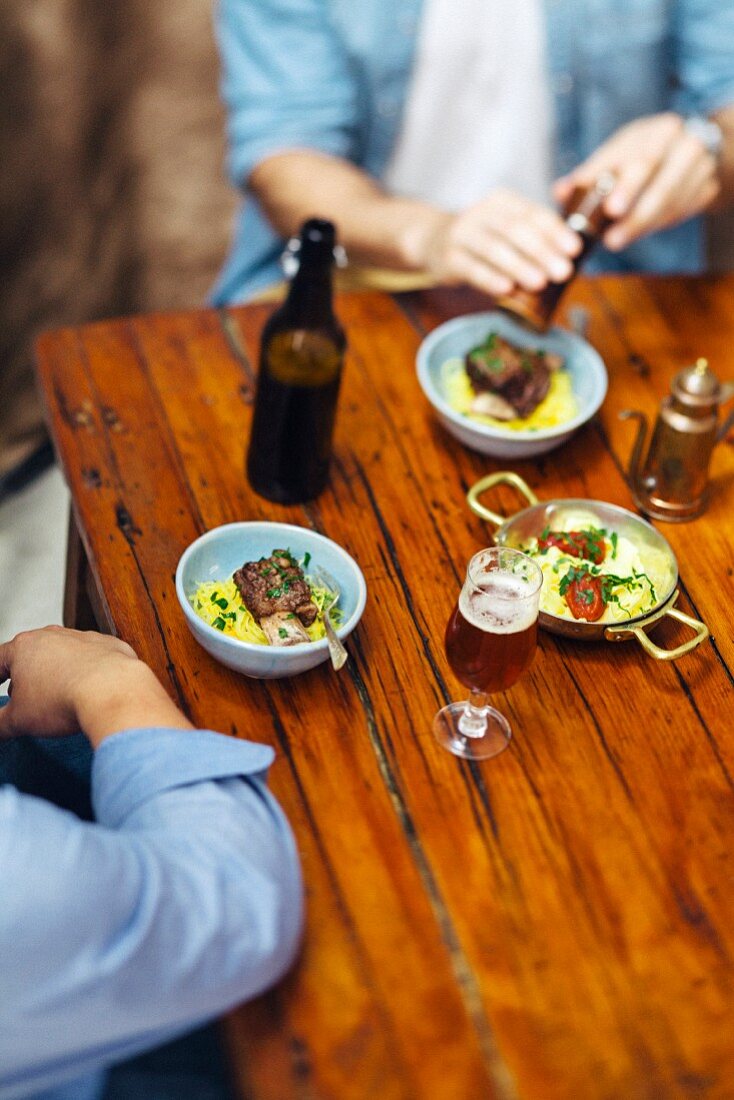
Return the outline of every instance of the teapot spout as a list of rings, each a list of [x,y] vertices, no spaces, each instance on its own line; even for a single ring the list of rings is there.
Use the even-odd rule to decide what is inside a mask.
[[[642,455],[648,424],[646,415],[642,412],[637,410],[624,410],[619,413],[619,418],[623,420],[634,419],[638,421],[637,433],[630,457],[628,471],[628,480],[631,488],[634,493],[639,485],[642,466]]]

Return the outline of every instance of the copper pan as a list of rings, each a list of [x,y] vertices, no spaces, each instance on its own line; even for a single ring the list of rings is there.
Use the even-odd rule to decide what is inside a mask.
[[[580,498],[557,499],[541,503],[524,480],[513,472],[502,471],[482,478],[467,493],[468,504],[475,514],[496,528],[494,535],[497,544],[520,548],[532,537],[538,537],[545,527],[562,527],[561,515],[565,512],[582,510],[593,513],[600,526],[615,531],[640,546],[646,545],[663,552],[668,558],[671,568],[672,582],[653,608],[641,615],[619,624],[566,619],[541,610],[539,620],[540,626],[553,633],[578,640],[619,642],[635,638],[648,655],[657,660],[676,660],[699,646],[710,634],[704,623],[685,614],[674,606],[679,596],[677,560],[669,543],[654,527],[639,516],[625,509],[605,502]],[[515,488],[529,505],[509,517],[494,512],[478,499],[490,489],[499,485],[509,485]],[[667,616],[691,628],[695,633],[691,639],[672,649],[663,648],[652,641],[647,632]]]

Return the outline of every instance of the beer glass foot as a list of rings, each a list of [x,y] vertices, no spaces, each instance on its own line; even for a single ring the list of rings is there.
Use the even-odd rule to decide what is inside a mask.
[[[455,755],[471,760],[487,759],[496,756],[506,748],[511,738],[511,728],[505,717],[493,707],[485,707],[486,726],[483,731],[469,736],[461,732],[459,723],[466,714],[467,703],[453,703],[441,709],[436,716],[433,723],[433,732],[438,743]]]

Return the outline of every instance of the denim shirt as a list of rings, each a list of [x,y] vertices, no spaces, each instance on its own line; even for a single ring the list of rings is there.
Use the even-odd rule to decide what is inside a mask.
[[[228,109],[229,167],[233,183],[243,190],[254,167],[268,155],[294,148],[308,148],[343,157],[380,179],[395,141],[407,95],[421,11],[421,0],[365,0],[356,7],[354,0],[218,0],[217,29],[223,65],[222,91]],[[548,68],[555,109],[555,173],[560,176],[573,168],[622,125],[638,117],[667,110],[706,115],[734,101],[734,2],[730,0],[545,0]],[[283,244],[268,224],[255,198],[248,195],[239,217],[232,250],[213,294],[217,304],[242,300],[280,277],[278,258]],[[600,250],[593,259],[596,269],[697,272],[703,267],[702,226],[697,219],[639,241],[619,256]]]
[[[128,729],[106,739],[93,755],[91,780],[94,823],[0,781],[0,1099],[5,1100],[100,1100],[105,1086],[105,1067],[161,1044],[264,990],[284,973],[298,949],[303,907],[301,876],[295,843],[284,814],[265,785],[265,775],[275,755],[270,747],[204,731],[160,729]]]

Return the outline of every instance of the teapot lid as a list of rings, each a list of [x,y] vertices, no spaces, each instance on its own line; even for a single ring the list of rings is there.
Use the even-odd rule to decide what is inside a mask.
[[[699,358],[694,365],[683,369],[673,378],[672,389],[673,395],[684,404],[699,407],[710,407],[718,404],[722,399],[721,386],[717,378],[710,369],[706,358]]]

